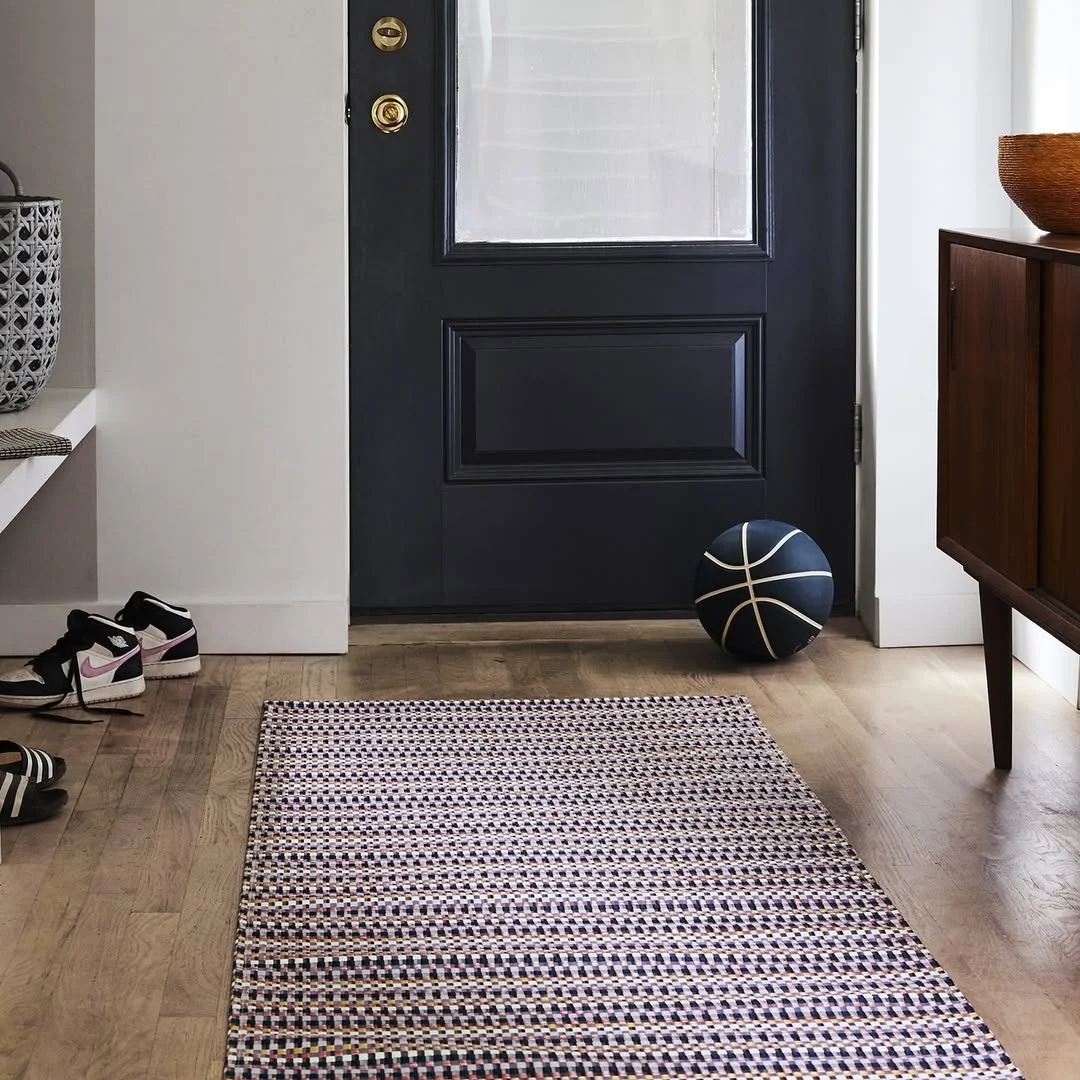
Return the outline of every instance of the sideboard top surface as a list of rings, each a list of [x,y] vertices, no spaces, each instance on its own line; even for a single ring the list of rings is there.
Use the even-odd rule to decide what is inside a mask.
[[[942,244],[956,243],[993,250],[1022,257],[1080,263],[1080,235],[1055,235],[1043,233],[1029,227],[1014,229],[988,229],[940,230],[940,240]]]

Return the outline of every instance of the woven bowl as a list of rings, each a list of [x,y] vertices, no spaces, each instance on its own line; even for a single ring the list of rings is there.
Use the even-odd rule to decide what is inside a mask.
[[[1080,132],[1061,133],[1006,135],[998,138],[998,167],[1001,184],[1011,199],[1038,229],[1055,234],[1080,234]]]

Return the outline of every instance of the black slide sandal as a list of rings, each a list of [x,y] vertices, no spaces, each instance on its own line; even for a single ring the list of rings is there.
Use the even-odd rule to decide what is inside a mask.
[[[63,758],[55,757],[40,749],[29,748],[10,740],[0,740],[0,755],[19,754],[19,762],[0,763],[0,771],[23,776],[43,789],[52,787],[62,778],[66,771],[66,763]]]
[[[9,772],[0,772],[0,826],[7,826],[27,824],[51,817],[64,807],[68,800],[68,793],[61,789],[43,789],[26,778]]]

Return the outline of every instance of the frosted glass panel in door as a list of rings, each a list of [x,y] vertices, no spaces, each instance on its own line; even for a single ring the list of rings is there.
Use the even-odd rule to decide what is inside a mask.
[[[458,66],[455,217],[456,242],[587,242],[751,239],[753,201],[751,0],[457,0]]]

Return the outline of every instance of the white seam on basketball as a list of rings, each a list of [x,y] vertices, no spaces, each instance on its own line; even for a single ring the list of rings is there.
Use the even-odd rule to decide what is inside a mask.
[[[739,612],[750,605],[751,601],[749,599],[743,601],[734,608],[729,615],[724,628],[721,638],[721,646],[726,649],[727,647],[727,636],[734,619]]]
[[[825,570],[816,570],[777,575],[759,579],[753,579],[753,583],[757,585],[779,581],[811,577],[832,577],[831,571]],[[714,590],[695,599],[694,603],[697,604],[722,594],[746,588],[746,583],[740,583]]]
[[[773,549],[760,559],[753,563],[748,563],[748,556],[744,543],[744,565],[726,564],[707,551],[704,553],[705,557],[721,568],[734,571],[743,571],[761,566],[775,555],[788,541],[802,531],[798,529],[794,529],[777,542]],[[745,531],[750,522],[743,525],[745,539]]]
[[[783,608],[790,613],[801,619],[819,631],[823,630],[823,625],[816,622],[804,613],[790,605],[780,600],[768,597],[758,599],[760,604],[769,603]]]
[[[749,522],[743,524],[742,537],[742,543],[744,559],[744,564],[750,600],[762,639],[772,659],[778,659],[769,639],[759,610],[757,598],[755,594],[748,549],[748,536]],[[782,545],[778,544],[774,551]]]

